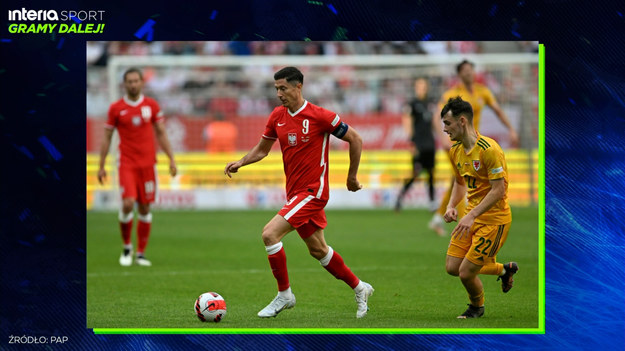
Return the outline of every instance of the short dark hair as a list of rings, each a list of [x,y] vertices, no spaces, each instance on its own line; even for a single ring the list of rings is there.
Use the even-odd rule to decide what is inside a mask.
[[[474,68],[474,63],[465,59],[456,66],[456,70],[458,74],[459,74],[462,68],[465,64],[469,64],[470,66]]]
[[[472,124],[473,122],[473,110],[471,105],[469,102],[465,101],[459,96],[450,98],[444,106],[441,112],[441,118],[443,118],[450,110],[453,118],[457,119],[463,115],[467,118],[468,122]]]
[[[143,80],[143,76],[142,72],[138,68],[132,67],[131,67],[124,72],[123,76],[123,80],[126,81],[126,79],[127,75],[131,73],[135,73],[139,74],[140,79]]]
[[[303,84],[304,78],[304,77],[300,70],[295,67],[285,67],[277,71],[274,75],[274,80],[285,79],[286,79],[287,82],[292,84],[293,81],[298,82]]]

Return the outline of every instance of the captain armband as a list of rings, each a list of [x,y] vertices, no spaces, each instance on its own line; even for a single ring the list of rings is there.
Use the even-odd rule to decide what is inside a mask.
[[[333,135],[340,139],[347,133],[348,129],[349,128],[347,124],[343,122],[341,122],[335,129],[332,133],[332,135]]]

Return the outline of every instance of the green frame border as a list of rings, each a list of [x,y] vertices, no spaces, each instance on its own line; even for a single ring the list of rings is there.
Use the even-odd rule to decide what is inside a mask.
[[[437,328],[297,328],[270,329],[266,328],[225,328],[221,329],[205,328],[93,328],[94,334],[267,334],[271,335],[296,334],[545,334],[545,166],[545,63],[545,49],[544,44],[539,44],[539,83],[538,98],[539,104],[538,109],[539,141],[538,182],[539,183],[538,196],[539,222],[538,259],[538,269],[539,273],[538,284],[539,292],[538,296],[539,316],[538,314],[539,324],[538,328],[475,328],[459,329]]]
[[[222,329],[202,328],[133,328],[129,329],[125,328],[93,328],[94,334],[255,334],[274,335],[297,334],[384,334],[392,335],[393,334],[544,334],[544,329],[538,328],[476,328],[456,329],[434,328],[323,328],[285,328],[281,329],[259,328],[226,328]]]

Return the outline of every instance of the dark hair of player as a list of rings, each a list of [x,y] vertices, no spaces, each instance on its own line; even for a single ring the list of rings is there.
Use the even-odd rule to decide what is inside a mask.
[[[297,68],[293,67],[285,67],[277,71],[274,75],[274,80],[285,79],[288,83],[292,84],[303,83],[304,77],[302,73]],[[297,83],[292,83],[295,81]]]
[[[450,98],[443,108],[441,112],[441,119],[451,110],[452,117],[456,119],[460,118],[463,114],[471,125],[473,122],[473,110],[471,105],[469,102],[465,101],[459,96],[452,98]]]
[[[123,78],[125,82],[128,74],[133,73],[137,73],[139,76],[141,80],[143,80],[143,76],[141,71],[138,68],[132,67],[128,69],[124,72]]]
[[[462,68],[465,64],[469,64],[472,67],[476,66],[474,64],[474,63],[465,59],[456,66],[456,70],[458,74],[459,74],[462,69]]]

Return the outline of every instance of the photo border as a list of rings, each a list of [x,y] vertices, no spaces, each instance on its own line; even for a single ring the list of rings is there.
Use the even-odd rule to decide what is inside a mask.
[[[221,328],[217,329],[207,328],[93,328],[93,333],[97,335],[116,334],[220,334],[228,335],[233,334],[262,334],[271,335],[294,334],[301,335],[312,334],[355,334],[476,334],[545,334],[545,287],[545,154],[545,44],[539,44],[538,81],[538,99],[539,103],[538,112],[539,150],[538,173],[538,215],[539,219],[538,258],[538,328],[532,328],[387,328],[282,328],[278,329],[266,328]]]

